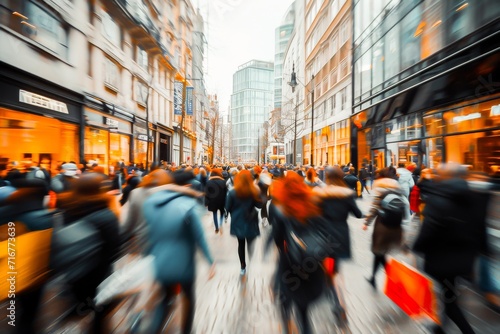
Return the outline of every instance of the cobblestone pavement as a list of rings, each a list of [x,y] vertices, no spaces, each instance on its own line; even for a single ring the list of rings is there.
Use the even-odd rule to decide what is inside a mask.
[[[257,239],[253,256],[248,261],[248,274],[242,278],[239,272],[239,262],[237,252],[237,240],[229,234],[230,223],[224,224],[220,234],[215,234],[211,213],[206,213],[202,219],[210,248],[217,263],[216,274],[212,280],[207,280],[208,265],[199,253],[197,260],[199,264],[196,285],[196,307],[195,322],[193,331],[198,334],[253,334],[282,333],[278,310],[272,298],[271,287],[277,256],[274,245],[268,253],[264,255],[263,244],[272,227],[261,227],[261,237]],[[341,289],[347,312],[348,320],[348,327],[338,328],[325,297],[315,304],[310,313],[315,333],[356,333],[365,334],[388,333],[427,333],[426,325],[412,320],[405,314],[382,293],[382,288],[385,277],[383,270],[377,275],[379,289],[374,291],[365,279],[371,273],[372,255],[370,251],[371,230],[361,231],[362,220],[351,217],[349,223],[351,231],[353,258],[341,265],[341,279],[337,281]],[[58,322],[58,316],[67,310],[68,301],[64,295],[60,293],[61,285],[57,282],[53,282],[48,285],[42,310],[40,325],[44,333],[86,333],[92,315]],[[468,318],[478,333],[485,334],[497,333],[500,326],[500,315],[484,306],[481,297],[470,288],[462,288],[461,302]],[[164,333],[175,333],[179,331],[180,312],[178,307]],[[117,326],[127,315],[127,307],[122,307],[112,318],[111,327]],[[405,226],[410,243],[418,231],[418,222]],[[367,212],[372,198],[365,194],[365,198],[356,200],[362,211]],[[0,332],[9,334],[9,329],[3,318],[0,324]],[[454,334],[459,332],[452,324],[446,327],[448,333]],[[395,257],[405,260],[414,261],[411,257],[395,253]],[[113,333],[123,333],[117,330]]]

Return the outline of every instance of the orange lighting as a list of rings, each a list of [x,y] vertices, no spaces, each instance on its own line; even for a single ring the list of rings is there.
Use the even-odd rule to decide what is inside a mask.
[[[420,24],[418,25],[414,35],[415,38],[420,36],[423,32],[424,28],[426,24],[423,20],[422,22],[418,23]]]
[[[466,8],[467,6],[468,8],[468,3],[464,3],[464,4],[460,6],[460,7],[456,9],[456,12],[458,12]]]
[[[28,17],[27,17],[22,14],[18,12],[12,12],[12,16],[13,15],[17,16],[25,20],[28,20]]]
[[[442,20],[439,20],[435,22],[432,26],[432,28],[434,28],[438,26],[442,23]]]
[[[21,24],[23,24],[29,27],[34,30],[38,29],[36,27],[36,26],[33,25],[25,21],[22,21]]]

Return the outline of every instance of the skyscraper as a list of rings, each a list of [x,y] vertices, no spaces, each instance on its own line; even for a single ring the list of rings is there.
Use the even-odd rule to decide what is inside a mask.
[[[231,161],[245,163],[258,161],[258,148],[259,134],[263,134],[263,124],[268,121],[269,113],[273,106],[274,84],[274,63],[256,60],[252,60],[240,66],[233,76],[233,92],[231,96],[231,112],[232,136],[232,152]]]

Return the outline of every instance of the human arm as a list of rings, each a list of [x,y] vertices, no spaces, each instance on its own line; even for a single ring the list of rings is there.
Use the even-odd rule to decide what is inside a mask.
[[[198,246],[199,246],[208,262],[213,266],[214,262],[206,240],[201,221],[199,212],[197,212],[197,206],[193,206],[186,214],[186,219],[190,228],[190,232],[191,232]]]

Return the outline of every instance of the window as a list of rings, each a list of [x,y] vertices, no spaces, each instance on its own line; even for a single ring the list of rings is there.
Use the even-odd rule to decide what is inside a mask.
[[[345,21],[341,23],[340,32],[340,45],[343,46],[345,42],[349,39],[349,33],[348,20],[345,20]]]
[[[368,93],[371,89],[371,49],[370,49],[362,56],[361,61],[361,79],[362,87],[361,85],[362,93],[363,94]]]
[[[103,11],[101,16],[102,20],[102,32],[105,37],[116,46],[119,47],[121,46],[121,31],[119,26],[108,13]]]
[[[137,49],[137,62],[140,67],[146,70],[148,69],[148,55],[146,51],[140,46],[138,46]]]
[[[384,42],[384,48],[385,50],[384,55],[385,71],[385,76],[384,81],[386,81],[388,85],[394,82],[392,81],[387,81],[394,77],[398,73],[400,66],[399,67],[400,59],[399,54],[400,50],[399,45],[399,25],[396,25],[386,34]]]
[[[348,73],[347,60],[346,60],[342,61],[342,62],[340,66],[340,78],[344,78]]]
[[[140,103],[140,104],[146,106],[149,95],[148,97],[148,89],[147,85],[140,81],[136,79],[135,82],[134,93],[136,102]]]
[[[346,109],[347,97],[347,88],[344,88],[340,91],[341,95],[341,109],[342,111]]]
[[[335,33],[332,38],[331,40],[330,47],[330,55],[333,57],[337,51],[338,49],[338,35],[339,34]]]
[[[333,87],[337,82],[337,68],[336,68],[332,70],[330,74],[330,86]]]
[[[119,69],[117,65],[112,61],[109,59],[107,57],[104,63],[104,82],[106,86],[116,91],[120,90],[119,89],[119,84],[120,80]]]
[[[54,53],[60,57],[66,58],[68,45],[67,34],[66,28],[62,20],[48,8],[33,1],[3,0],[0,3],[0,25],[4,25],[20,34],[25,36]],[[29,17],[29,21],[27,22],[18,16],[10,14],[13,12],[19,12]]]
[[[384,47],[383,40],[380,40],[374,44],[372,58],[372,71],[373,87],[377,86],[383,82],[383,73]]]
[[[419,5],[412,10],[402,21],[401,27],[401,70],[412,66],[420,60],[420,48],[421,38],[423,31],[423,24],[421,23],[422,17],[422,6]]]

